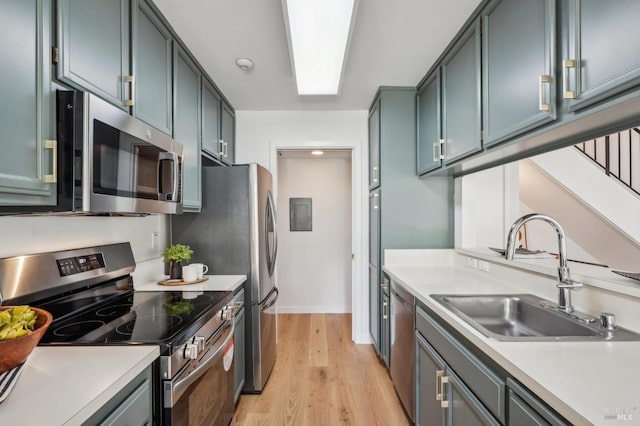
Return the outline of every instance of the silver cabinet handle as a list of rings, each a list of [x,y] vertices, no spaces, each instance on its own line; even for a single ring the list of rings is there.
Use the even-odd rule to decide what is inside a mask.
[[[448,408],[449,406],[449,402],[445,397],[445,392],[444,388],[445,384],[449,382],[449,377],[447,376],[442,376],[440,380],[440,384],[441,404],[441,408]]]
[[[52,173],[44,175],[43,179],[45,183],[57,183],[57,140],[45,140],[44,149],[52,149]]]
[[[373,207],[374,209],[378,209],[379,208],[378,201],[378,194],[374,194],[373,197]]]
[[[228,156],[228,143],[224,142],[223,143],[223,150],[224,152],[223,156],[226,157]]]
[[[440,139],[439,142],[440,148],[439,150],[440,154],[439,158],[440,160],[445,159],[444,147],[446,142],[444,139]]]
[[[445,139],[441,139],[433,143],[433,161],[436,162],[441,160],[445,158],[445,156],[443,153],[443,146],[445,143]]]
[[[135,79],[133,75],[126,75],[128,76],[124,76],[124,81],[128,83],[130,83],[130,99],[124,101],[125,106],[134,106],[135,102],[134,103],[135,91]]]
[[[577,96],[575,91],[568,90],[569,86],[569,82],[568,69],[576,67],[576,61],[572,59],[565,59],[562,64],[563,72],[563,99],[573,99]]]
[[[223,140],[219,140],[218,143],[218,147],[219,147],[218,151],[218,155],[220,156],[224,156],[224,142]]]
[[[436,398],[437,402],[442,400],[442,386],[440,382],[440,381],[444,374],[444,370],[436,370],[436,382],[435,386]]]
[[[379,179],[379,175],[378,168],[379,167],[375,166],[373,168],[373,179],[372,179],[374,183],[377,183]]]
[[[545,84],[550,84],[551,82],[551,77],[548,75],[540,75],[539,78],[539,110],[542,111],[549,111],[550,109],[550,104],[543,101],[544,97],[544,93],[543,86]]]
[[[383,319],[387,320],[386,319],[388,318],[387,309],[387,301],[383,301]]]

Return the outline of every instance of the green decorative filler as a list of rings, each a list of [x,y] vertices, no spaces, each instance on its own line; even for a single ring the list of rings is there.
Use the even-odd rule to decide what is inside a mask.
[[[182,279],[182,266],[191,259],[193,252],[189,246],[181,244],[175,244],[165,249],[163,256],[164,256],[164,261],[168,267],[168,272],[166,267],[164,272],[168,274],[171,279]]]

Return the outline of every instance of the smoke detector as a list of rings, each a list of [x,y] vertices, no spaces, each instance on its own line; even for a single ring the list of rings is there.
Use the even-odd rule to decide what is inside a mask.
[[[243,70],[247,71],[250,70],[254,67],[254,63],[251,59],[245,58],[237,58],[235,62],[237,66]]]

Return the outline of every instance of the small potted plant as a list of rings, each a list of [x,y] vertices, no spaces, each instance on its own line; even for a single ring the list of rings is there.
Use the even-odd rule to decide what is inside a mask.
[[[174,244],[166,249],[164,252],[164,261],[168,268],[170,279],[182,279],[182,267],[190,260],[193,253],[189,246],[181,244]],[[165,267],[165,274],[167,270],[167,267]]]

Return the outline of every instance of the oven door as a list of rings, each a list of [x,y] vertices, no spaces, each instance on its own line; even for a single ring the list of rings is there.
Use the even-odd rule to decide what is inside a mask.
[[[191,362],[171,380],[163,381],[163,425],[187,425],[228,426],[232,422],[234,415],[234,378],[233,361],[234,343],[233,339],[234,331],[233,314],[230,320],[221,327],[207,343],[202,355],[198,357],[197,363]]]

